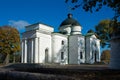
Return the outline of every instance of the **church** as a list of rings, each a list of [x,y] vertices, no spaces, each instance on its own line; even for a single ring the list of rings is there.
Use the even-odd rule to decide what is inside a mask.
[[[100,62],[100,40],[98,39],[97,38],[94,33],[90,33],[90,32],[85,35],[84,36],[81,32],[82,28],[78,21],[73,18],[72,14],[68,14],[67,18],[62,22],[61,23],[59,27],[59,32],[54,32],[54,28],[48,25],[41,23],[36,23],[25,27],[26,31],[22,34],[21,49],[22,47],[21,62],[24,63],[32,63],[55,64],[92,64],[96,62]]]

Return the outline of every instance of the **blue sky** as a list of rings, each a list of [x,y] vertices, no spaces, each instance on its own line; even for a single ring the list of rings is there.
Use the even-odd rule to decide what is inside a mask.
[[[20,32],[21,34],[24,30],[24,26],[35,23],[40,22],[50,25],[54,27],[56,32],[58,31],[58,28],[62,21],[67,18],[67,15],[70,11],[73,15],[73,19],[74,17],[81,25],[83,29],[82,28],[82,33],[84,34],[90,29],[94,29],[94,26],[98,24],[99,22],[100,21],[104,19],[111,19],[113,17],[114,13],[111,9],[106,7],[102,8],[99,12],[89,13],[91,12],[86,12],[81,8],[79,8],[73,11],[68,10],[68,6],[71,6],[71,4],[69,5],[64,2],[66,0],[0,0],[0,26],[6,25],[10,25],[16,27]]]
[[[70,11],[73,14],[73,18],[75,19],[81,24],[82,28],[82,34],[86,34],[86,32],[90,29],[94,29],[95,25],[97,25],[101,20],[106,19],[111,19],[114,15],[114,13],[110,8],[104,7],[98,12],[91,13],[89,12],[85,12],[81,7],[73,11],[71,11],[68,9],[68,6],[74,5],[72,4],[69,5],[64,2],[66,0],[0,0],[0,26],[6,25],[10,25],[16,27],[19,31],[21,33],[25,31],[24,25],[25,26],[39,22],[40,22],[53,26],[55,28],[55,32],[59,31],[58,30],[58,28],[62,21],[66,19],[67,17],[67,15]]]

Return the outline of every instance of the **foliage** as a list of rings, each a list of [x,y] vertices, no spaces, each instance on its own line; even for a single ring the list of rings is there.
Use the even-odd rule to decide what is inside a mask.
[[[104,48],[107,44],[108,46],[106,47],[110,47],[110,43],[109,43],[111,39],[112,34],[115,33],[119,32],[120,28],[120,22],[118,22],[114,20],[103,20],[99,22],[99,24],[95,26],[95,32],[97,35],[97,36],[101,41],[100,40],[101,44],[101,46]]]
[[[102,7],[103,6],[107,5],[105,6],[109,7],[114,10],[116,14],[115,15],[116,18],[120,16],[120,1],[118,0],[83,0],[81,1],[83,2],[78,2],[82,0],[66,0],[65,0],[66,3],[70,1],[72,3],[77,3],[73,6],[75,7],[70,8],[73,10],[81,6],[82,6],[85,11],[88,11],[93,12],[95,9],[95,11],[99,11]]]
[[[16,54],[12,54],[11,53],[9,62],[12,63],[19,63],[21,60],[21,55],[17,53]]]
[[[10,56],[9,55],[17,52],[20,51],[20,38],[18,30],[12,27],[8,26],[4,26],[0,27],[0,54],[2,54],[6,55],[6,58]],[[5,63],[9,62],[9,60],[5,60],[7,61]]]
[[[120,29],[120,22],[117,22],[117,19],[120,15],[120,1],[118,0],[65,0],[66,3],[70,2],[73,3],[74,6],[72,6],[71,10],[73,10],[77,8],[82,6],[83,9],[88,12],[88,11],[92,12],[94,11],[98,11],[104,6],[106,6],[114,10],[112,11],[115,11],[115,16],[114,14],[113,20],[109,21],[111,20],[104,20],[99,23],[95,28],[96,29],[95,34],[96,32],[98,37],[101,41],[101,46],[104,47],[106,46],[104,45],[108,45],[108,47],[110,47],[110,43],[109,43],[111,36],[112,33],[118,33],[119,35]]]
[[[111,62],[110,61],[110,50],[104,50],[101,55],[101,61],[107,63]]]
[[[103,48],[106,46],[109,48],[110,47],[110,40],[111,40],[112,33],[116,33],[119,32],[120,29],[120,22],[117,22],[117,21],[112,21],[112,20],[103,20],[99,22],[99,24],[95,26],[95,31],[91,29],[90,30],[89,29],[87,33],[93,33],[97,38],[100,39],[101,47]],[[114,24],[116,24],[114,25]],[[117,25],[115,26],[115,25]]]
[[[110,46],[110,43],[109,43],[111,36],[112,31],[113,33],[113,27],[110,26],[111,21],[109,20],[102,20],[102,22],[101,20],[97,26],[95,26],[95,33],[99,36],[97,37],[101,40],[100,43],[101,41],[101,46],[104,47],[107,45]]]

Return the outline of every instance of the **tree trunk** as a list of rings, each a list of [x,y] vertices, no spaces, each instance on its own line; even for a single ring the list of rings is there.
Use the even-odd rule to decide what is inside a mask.
[[[9,62],[10,54],[7,54],[5,59],[4,62],[6,64],[10,63]]]
[[[15,53],[13,53],[13,63],[15,63]]]

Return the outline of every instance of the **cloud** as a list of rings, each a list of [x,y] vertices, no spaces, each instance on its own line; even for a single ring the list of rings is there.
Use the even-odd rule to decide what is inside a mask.
[[[8,20],[8,25],[9,25],[16,28],[20,31],[24,31],[25,30],[25,26],[31,25],[26,21],[22,20],[14,21],[16,20],[10,20],[9,22]]]

